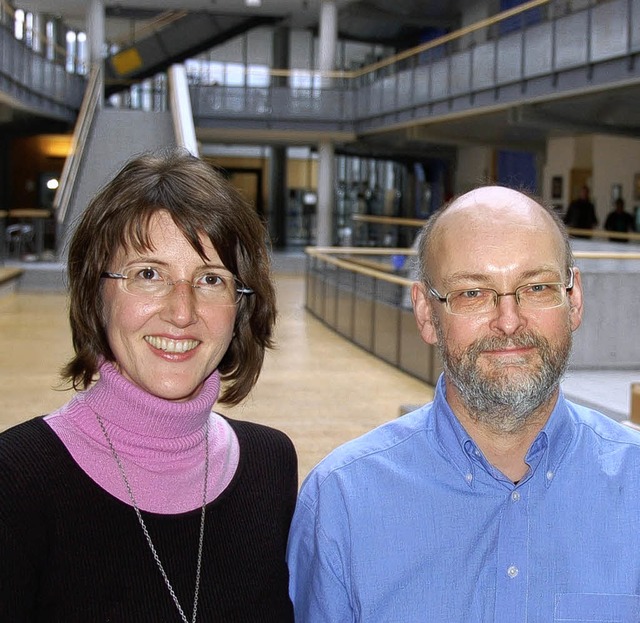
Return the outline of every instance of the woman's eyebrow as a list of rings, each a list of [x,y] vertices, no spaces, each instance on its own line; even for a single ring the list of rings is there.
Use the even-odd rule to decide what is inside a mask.
[[[124,263],[124,265],[129,266],[139,264],[147,264],[161,267],[168,270],[173,267],[173,264],[165,260],[152,256],[139,255],[139,256],[128,258]],[[216,270],[223,270],[232,273],[220,262],[210,263],[204,263],[195,267],[194,271],[209,270],[213,269]]]

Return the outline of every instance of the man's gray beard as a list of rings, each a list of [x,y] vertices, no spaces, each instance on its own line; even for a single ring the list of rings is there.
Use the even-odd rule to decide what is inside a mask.
[[[514,433],[521,430],[531,415],[542,405],[550,399],[558,387],[568,363],[572,340],[571,331],[568,327],[566,339],[554,350],[547,339],[528,331],[509,337],[489,337],[477,339],[465,352],[455,353],[448,349],[438,320],[434,317],[439,349],[447,379],[454,384],[462,401],[472,417],[499,433]],[[535,347],[540,357],[541,364],[537,368],[514,371],[512,367],[497,371],[492,377],[482,372],[477,364],[478,358],[483,351],[499,349],[512,346]]]

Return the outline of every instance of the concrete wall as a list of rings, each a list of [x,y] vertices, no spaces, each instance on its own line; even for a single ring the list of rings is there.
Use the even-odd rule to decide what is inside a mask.
[[[573,137],[551,138],[547,143],[546,164],[544,168],[544,182],[542,191],[544,199],[548,202],[555,205],[561,206],[561,210],[563,214],[570,200],[570,174],[574,164],[575,139]],[[552,179],[559,176],[562,180],[562,189],[560,197],[553,198],[552,187]]]
[[[638,300],[638,285],[640,281],[640,261],[628,260],[578,260],[577,264],[581,271],[585,301],[583,324],[575,333],[570,367],[574,369],[640,369],[640,329],[637,310]]]
[[[457,166],[455,174],[455,194],[463,193],[478,186],[489,182],[493,173],[493,149],[489,147],[474,147],[459,147],[457,157]]]

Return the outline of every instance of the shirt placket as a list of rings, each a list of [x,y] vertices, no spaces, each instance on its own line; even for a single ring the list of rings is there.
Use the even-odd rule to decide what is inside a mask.
[[[505,491],[505,498],[499,524],[497,551],[497,562],[495,583],[496,591],[494,621],[527,621],[527,600],[529,565],[529,496],[530,482],[515,487],[510,491]]]

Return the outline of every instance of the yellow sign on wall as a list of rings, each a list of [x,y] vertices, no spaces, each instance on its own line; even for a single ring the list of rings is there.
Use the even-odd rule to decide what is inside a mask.
[[[143,64],[142,58],[136,48],[129,48],[118,53],[112,56],[111,61],[112,66],[116,73],[122,76],[129,74],[141,68]]]

